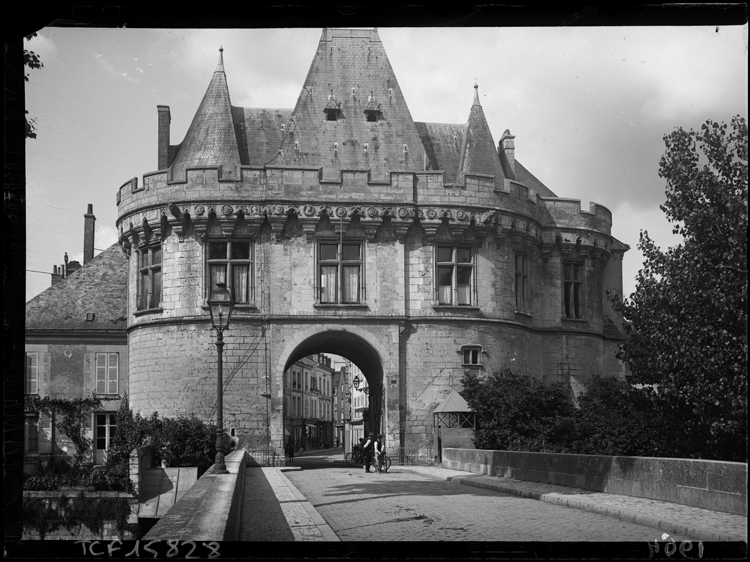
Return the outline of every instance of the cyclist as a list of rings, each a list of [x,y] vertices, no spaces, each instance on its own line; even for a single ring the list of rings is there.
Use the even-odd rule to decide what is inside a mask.
[[[365,472],[368,473],[370,472],[370,467],[372,463],[373,459],[373,452],[375,440],[375,436],[374,432],[370,432],[368,440],[364,444],[362,449],[364,456]]]
[[[378,473],[382,472],[385,450],[384,452],[383,444],[384,434],[379,434],[373,444],[375,456],[375,467]]]

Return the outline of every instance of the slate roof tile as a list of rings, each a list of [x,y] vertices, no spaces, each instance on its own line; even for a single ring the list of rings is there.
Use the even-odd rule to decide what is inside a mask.
[[[126,329],[128,259],[117,242],[67,277],[56,283],[26,303],[26,330],[66,330],[109,331]],[[94,313],[94,321],[86,321],[86,313]]]

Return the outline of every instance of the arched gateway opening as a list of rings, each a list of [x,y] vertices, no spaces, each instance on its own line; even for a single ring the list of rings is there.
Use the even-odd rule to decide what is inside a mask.
[[[379,344],[367,333],[358,334],[347,328],[305,333],[298,343],[288,345],[279,358],[278,368],[281,373],[283,402],[281,419],[277,419],[276,429],[283,425],[283,444],[285,448],[291,444],[296,450],[300,447],[342,446],[348,450],[359,435],[370,431],[385,433],[386,424],[384,370],[381,353],[374,347]],[[336,368],[326,361],[325,356],[339,356],[352,362],[361,373],[363,380],[357,385],[368,390],[363,403],[352,403],[352,373],[340,370],[334,384],[333,376]],[[337,434],[336,421],[342,421],[346,428]],[[329,378],[319,376],[321,371],[330,373]]]

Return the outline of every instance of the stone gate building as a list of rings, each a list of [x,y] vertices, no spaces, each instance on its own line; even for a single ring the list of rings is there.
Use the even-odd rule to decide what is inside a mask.
[[[126,182],[117,192],[119,240],[129,256],[128,340],[131,404],[135,410],[171,415],[190,413],[215,420],[216,392],[216,349],[206,300],[215,281],[226,281],[237,303],[226,338],[224,418],[227,431],[246,444],[258,443],[270,437],[273,447],[283,447],[283,371],[301,358],[318,353],[335,353],[356,362],[368,380],[370,427],[382,429],[390,451],[433,446],[433,410],[453,390],[466,368],[490,372],[504,367],[577,385],[593,374],[622,375],[624,368],[615,357],[621,320],[607,302],[606,290],[622,294],[621,265],[626,246],[610,236],[611,212],[597,203],[582,211],[579,200],[559,198],[515,159],[513,134],[506,130],[496,146],[475,90],[465,125],[414,122],[376,29],[325,29],[294,110],[233,107],[222,56],[183,142],[170,144],[170,109],[158,106],[158,170]]]

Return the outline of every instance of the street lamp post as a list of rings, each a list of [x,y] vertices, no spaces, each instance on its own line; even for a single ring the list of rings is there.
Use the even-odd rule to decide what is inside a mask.
[[[218,356],[217,375],[217,417],[216,440],[216,454],[213,474],[229,474],[226,468],[223,441],[223,389],[222,356],[224,344],[223,339],[223,331],[228,328],[233,305],[232,297],[225,283],[216,283],[215,289],[211,293],[208,301],[211,317],[212,326],[217,330],[217,340],[216,344]]]

